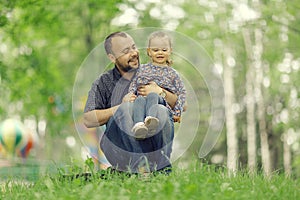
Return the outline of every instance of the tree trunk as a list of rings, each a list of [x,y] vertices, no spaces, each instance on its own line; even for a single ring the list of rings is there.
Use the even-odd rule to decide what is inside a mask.
[[[227,140],[227,165],[229,172],[230,173],[234,173],[234,175],[237,170],[238,156],[238,143],[237,139],[236,122],[236,118],[235,113],[233,109],[234,99],[234,88],[232,72],[232,66],[228,66],[227,60],[229,56],[225,54],[229,54],[230,50],[225,48],[224,53],[225,53],[224,60],[224,75],[223,73],[224,79],[225,101],[225,114],[226,118]]]
[[[290,145],[288,143],[288,133],[284,133],[283,136],[283,158],[285,174],[286,176],[290,176],[291,174],[291,152]]]
[[[254,32],[255,34],[255,50],[254,60],[256,71],[256,75],[255,88],[257,99],[257,106],[258,108],[257,115],[259,123],[259,128],[261,144],[261,149],[262,161],[263,169],[266,176],[270,175],[271,171],[271,165],[269,147],[267,130],[266,129],[265,108],[264,101],[262,93],[262,88],[261,88],[263,77],[263,73],[261,57],[263,49],[262,43],[263,35],[262,37],[262,32],[260,29],[256,28]]]
[[[242,30],[245,46],[245,47],[248,59],[248,70],[246,74],[246,98],[247,120],[247,145],[248,163],[248,167],[250,171],[250,172],[254,172],[256,168],[256,137],[255,116],[255,102],[253,86],[254,75],[253,56],[251,40],[249,30],[245,28],[245,29]]]

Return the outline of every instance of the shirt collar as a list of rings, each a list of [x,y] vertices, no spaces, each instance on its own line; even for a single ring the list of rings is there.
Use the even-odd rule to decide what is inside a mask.
[[[116,79],[120,79],[122,77],[117,67],[115,66],[113,69],[113,74]]]

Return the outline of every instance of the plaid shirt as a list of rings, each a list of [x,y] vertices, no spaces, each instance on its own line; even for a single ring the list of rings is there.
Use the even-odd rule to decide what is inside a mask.
[[[123,97],[128,93],[128,89],[130,84],[130,80],[124,79],[116,67],[114,67],[114,68],[104,73],[98,78],[94,81],[90,90],[88,94],[88,98],[85,107],[84,112],[86,112],[99,109],[105,109],[121,104]]]

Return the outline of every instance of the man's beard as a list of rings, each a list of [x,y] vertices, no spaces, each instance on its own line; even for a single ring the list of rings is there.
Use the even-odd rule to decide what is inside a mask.
[[[119,68],[120,70],[126,73],[127,72],[135,71],[137,69],[135,68],[131,66],[130,67],[129,61],[130,63],[130,59],[127,64],[128,65],[124,65],[120,63],[118,59],[116,59],[116,64]],[[138,61],[139,62],[139,57],[137,57]],[[139,63],[137,64],[139,65]]]

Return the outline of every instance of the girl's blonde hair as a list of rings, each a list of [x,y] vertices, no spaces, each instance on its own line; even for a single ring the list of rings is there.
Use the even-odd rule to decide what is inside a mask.
[[[166,33],[162,31],[156,31],[152,33],[151,33],[148,39],[148,49],[150,46],[151,40],[158,37],[158,38],[162,38],[166,37],[168,39],[170,48],[172,48],[172,44],[171,37]],[[171,58],[170,58],[166,61],[168,66],[172,65],[173,64],[173,60],[172,62]]]

